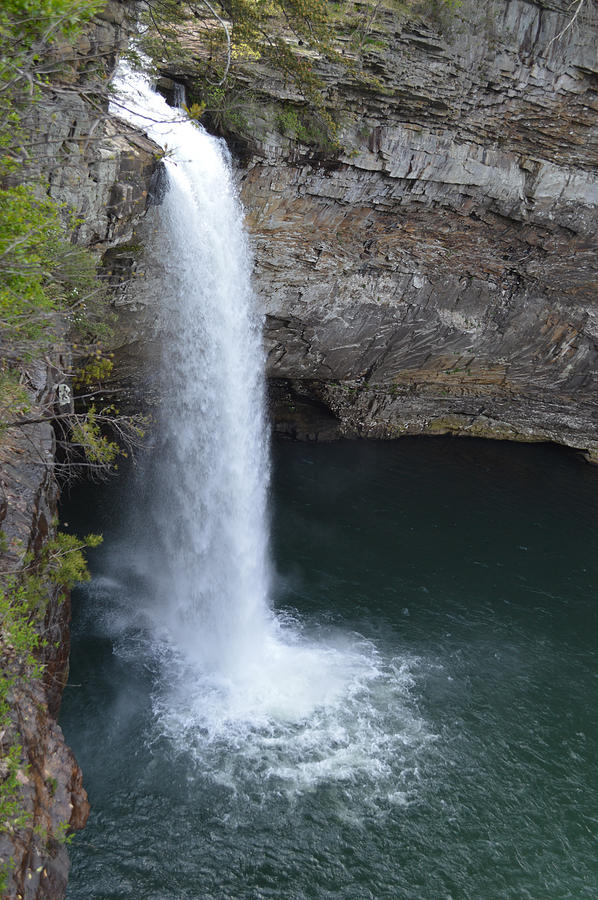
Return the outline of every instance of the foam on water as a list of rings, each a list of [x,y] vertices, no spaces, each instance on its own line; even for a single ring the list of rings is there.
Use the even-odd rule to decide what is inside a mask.
[[[177,753],[189,754],[217,782],[233,785],[245,780],[269,783],[288,793],[314,788],[318,784],[334,781],[352,781],[358,777],[397,787],[394,777],[402,762],[412,768],[418,747],[430,739],[423,722],[414,711],[410,696],[413,660],[396,668],[380,659],[372,644],[347,638],[344,646],[310,644],[298,648],[280,641],[274,644],[271,659],[265,658],[259,672],[250,671],[244,683],[193,669],[171,648],[163,648],[163,675],[152,700],[159,735],[167,735]],[[168,689],[163,689],[167,672],[171,680]]]

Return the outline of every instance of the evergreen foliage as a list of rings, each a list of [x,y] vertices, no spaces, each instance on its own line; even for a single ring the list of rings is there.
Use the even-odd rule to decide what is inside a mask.
[[[75,38],[81,28],[103,4],[102,0],[6,0],[0,12],[0,383],[0,440],[9,427],[24,427],[44,419],[54,419],[54,409],[43,410],[38,418],[26,418],[30,410],[28,395],[19,382],[23,365],[46,354],[67,330],[76,335],[80,356],[94,359],[97,385],[108,376],[113,363],[106,356],[98,366],[100,341],[108,329],[104,287],[96,272],[96,264],[90,252],[72,243],[72,233],[77,224],[68,210],[48,196],[45,166],[49,162],[37,153],[38,136],[31,128],[32,115],[57,76],[56,48]],[[141,436],[140,422],[128,422],[111,407],[80,414],[62,416],[58,435],[63,446],[70,446],[87,466],[110,467],[118,454],[118,444],[102,435],[103,426],[114,423],[117,434],[130,444]],[[77,381],[89,394],[92,383],[88,364]]]
[[[79,28],[92,17],[101,4],[98,0],[5,0],[0,13],[0,336],[4,376],[23,362],[40,356],[55,337],[59,312],[76,308],[83,293],[93,291],[95,265],[90,255],[71,243],[72,220],[64,206],[47,197],[44,166],[33,151],[38,135],[30,133],[27,120],[49,86],[48,61],[55,43],[75,36]]]

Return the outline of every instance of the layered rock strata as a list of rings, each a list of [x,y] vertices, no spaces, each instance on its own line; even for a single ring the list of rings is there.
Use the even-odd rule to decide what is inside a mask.
[[[106,85],[113,72],[120,55],[128,46],[135,23],[135,0],[109,0],[93,22],[78,39],[76,45],[60,44],[53,47],[53,58],[47,61],[49,68],[54,61],[53,76],[28,118],[27,125],[32,136],[31,166],[39,170],[51,197],[64,204],[76,223],[75,240],[101,254],[114,245],[129,240],[135,223],[145,212],[149,184],[155,165],[156,146],[139,133],[125,127],[108,113]]]
[[[390,438],[406,433],[451,433],[523,440],[550,440],[577,447],[598,458],[598,419],[595,388],[598,365],[597,238],[598,177],[598,14],[587,4],[587,18],[563,33],[572,12],[566,0],[548,3],[496,0],[483,3],[468,2],[439,21],[382,9],[363,43],[368,70],[379,82],[368,84],[339,69],[323,68],[328,99],[338,114],[343,152],[305,142],[305,134],[281,136],[285,109],[302,110],[300,98],[271,73],[253,74],[253,85],[263,93],[260,112],[249,110],[240,185],[256,255],[256,282],[265,310],[269,376],[275,381],[276,415],[284,430],[315,437],[340,434]],[[317,399],[318,427],[293,420],[293,412]],[[322,404],[337,421],[321,424]]]
[[[105,89],[97,93],[111,75],[119,54],[129,44],[135,4],[129,0],[110,0],[74,46],[60,45],[53,49],[53,77],[25,124],[32,136],[30,167],[52,197],[64,204],[77,221],[76,241],[100,255],[129,241],[134,227],[146,211],[156,164],[156,146],[108,115]],[[65,839],[69,831],[84,827],[89,809],[81,773],[57,723],[62,691],[68,676],[70,597],[58,587],[48,584],[45,611],[39,625],[43,645],[38,658],[44,670],[42,679],[18,678],[11,692],[11,726],[0,734],[1,756],[12,745],[21,746],[18,774],[21,807],[27,819],[25,827],[0,834],[0,861],[11,861],[6,900],[61,900],[65,895],[69,863]],[[5,429],[0,436],[0,525],[6,550],[0,553],[0,574],[18,572],[26,554],[38,560],[46,542],[55,536],[58,493],[55,471],[55,444],[53,428],[46,420],[20,427]],[[55,349],[48,358],[23,367],[21,382],[30,399],[29,419],[44,419],[58,408],[58,383],[64,384],[70,361],[67,343],[61,357]],[[4,673],[11,674],[19,664],[9,647],[2,646]],[[0,762],[0,778],[6,778],[8,769]]]

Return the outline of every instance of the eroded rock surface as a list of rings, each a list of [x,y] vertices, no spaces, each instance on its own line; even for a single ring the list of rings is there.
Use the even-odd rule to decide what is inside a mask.
[[[299,99],[269,72],[257,84],[270,101],[270,111],[255,117],[240,176],[241,191],[255,248],[257,285],[265,309],[269,375],[297,398],[317,398],[337,417],[340,433],[389,438],[403,433],[452,432],[522,440],[550,440],[598,452],[596,392],[598,318],[597,285],[598,14],[588,6],[589,19],[558,37],[571,13],[565,0],[548,3],[498,0],[465,4],[441,22],[383,12],[373,27],[367,61],[381,86],[367,86],[329,66],[325,73],[329,94],[339,112],[344,153],[311,147],[276,132],[279,102]]]
[[[52,80],[28,117],[27,126],[32,135],[31,169],[38,169],[47,183],[50,196],[64,204],[76,221],[76,241],[101,253],[113,245],[129,240],[134,225],[143,215],[146,209],[148,187],[155,164],[156,146],[142,135],[108,115],[105,87],[114,70],[120,55],[128,46],[135,23],[135,3],[131,0],[109,0],[93,22],[78,39],[75,46],[60,43],[54,46],[55,70]]]
[[[27,820],[25,827],[0,834],[0,861],[12,861],[5,897],[32,900],[62,898],[66,890],[69,862],[65,839],[68,831],[84,827],[89,809],[80,769],[65,741],[57,720],[63,688],[68,677],[70,598],[67,592],[48,582],[44,614],[39,626],[41,645],[38,658],[44,672],[40,679],[18,678],[10,693],[11,723],[0,735],[0,759],[5,760],[9,747],[19,745],[19,802]],[[0,573],[18,572],[26,554],[37,560],[45,543],[55,535],[58,493],[54,472],[55,433],[48,422],[41,422],[24,428],[7,428],[0,438],[0,527],[4,535],[5,547],[0,554]],[[31,418],[44,415],[56,402],[56,368],[44,362],[31,363],[25,377],[31,405]],[[3,643],[0,635],[3,677],[19,674],[19,657]],[[0,776],[7,776],[0,762]]]

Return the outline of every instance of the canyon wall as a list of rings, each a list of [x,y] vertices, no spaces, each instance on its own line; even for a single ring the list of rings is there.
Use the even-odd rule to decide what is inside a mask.
[[[54,76],[25,123],[32,136],[31,167],[43,180],[51,197],[65,204],[78,220],[76,241],[98,255],[129,240],[132,230],[145,211],[155,163],[155,145],[106,116],[106,95],[100,96],[90,86],[109,79],[120,52],[127,47],[134,22],[134,3],[111,0],[74,46],[58,43],[53,50]],[[19,678],[19,656],[2,644],[3,674],[18,676],[9,697],[11,725],[0,733],[0,779],[8,778],[7,747],[20,746],[18,776],[20,808],[28,819],[23,827],[0,831],[0,862],[11,862],[4,900],[59,900],[65,895],[69,863],[65,838],[70,831],[84,826],[89,811],[81,771],[57,724],[62,691],[68,677],[70,604],[69,593],[48,582],[45,609],[40,624],[42,678]],[[16,428],[3,428],[0,434],[0,527],[4,536],[0,554],[0,573],[18,572],[27,554],[34,562],[41,558],[45,544],[56,535],[58,496],[54,431],[47,420]],[[71,351],[67,340],[54,346],[44,359],[22,365],[21,382],[29,397],[29,418],[34,420],[65,411],[57,395],[71,361]],[[11,352],[3,347],[4,359]]]
[[[256,283],[266,314],[266,341],[277,428],[288,433],[323,439],[338,434],[377,437],[444,432],[520,440],[550,440],[582,449],[598,460],[598,420],[595,389],[598,364],[597,231],[598,181],[598,12],[589,5],[563,34],[572,13],[567,1],[467,0],[459,8],[429,13],[395,12],[382,6],[362,42],[370,84],[338,66],[320,65],[328,98],[340,124],[340,152],[310,137],[308,128],[289,129],[289,108],[303,115],[302,98],[271,71],[252,65],[250,83],[261,103],[247,110],[247,125],[234,136],[243,150],[239,178],[256,257]]]

